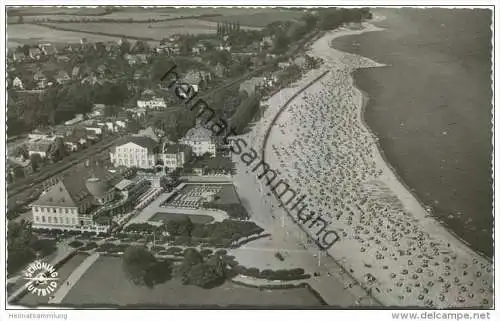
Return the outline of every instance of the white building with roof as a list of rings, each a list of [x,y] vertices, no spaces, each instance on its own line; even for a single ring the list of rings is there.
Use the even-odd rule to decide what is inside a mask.
[[[164,99],[160,97],[152,97],[150,98],[143,98],[138,100],[137,103],[137,107],[140,108],[155,110],[163,109],[168,108]]]
[[[111,148],[110,156],[112,164],[116,167],[121,166],[142,168],[145,169],[151,169],[155,167],[158,153],[158,143],[150,137],[138,136],[130,136],[120,140],[115,147]]]
[[[210,129],[205,128],[198,123],[196,127],[190,129],[186,134],[180,141],[181,144],[187,145],[191,147],[193,152],[197,156],[201,156],[207,153],[214,157],[216,153],[216,142],[212,132]]]
[[[106,232],[110,225],[102,225],[96,222],[95,217],[99,210],[112,202],[116,196],[116,189],[114,186],[117,176],[101,168],[96,168],[90,171],[86,169],[72,175],[69,175],[60,180],[46,191],[32,204],[33,226],[35,228],[88,231],[99,232]]]

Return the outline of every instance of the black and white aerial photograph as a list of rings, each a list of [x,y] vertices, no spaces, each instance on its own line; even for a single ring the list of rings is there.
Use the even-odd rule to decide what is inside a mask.
[[[375,6],[301,3],[290,7],[229,3],[225,6],[167,6],[127,5],[96,3],[92,6],[67,2],[51,5],[4,4],[5,132],[5,242],[2,248],[5,286],[4,315],[17,320],[40,318],[86,320],[85,310],[143,310],[156,310],[158,317],[169,318],[169,310],[211,309],[252,310],[328,310],[334,320],[337,310],[348,310],[382,320],[414,319],[495,320],[494,171],[494,6],[445,7]]]

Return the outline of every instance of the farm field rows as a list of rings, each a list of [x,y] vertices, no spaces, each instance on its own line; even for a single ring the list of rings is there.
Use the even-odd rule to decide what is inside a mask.
[[[215,34],[217,30],[217,23],[215,22],[196,19],[184,19],[182,20],[177,20],[154,23],[135,23],[131,25],[127,23],[97,23],[93,22],[83,23],[45,23],[45,25],[49,25],[55,28],[61,28],[67,30],[74,30],[75,32],[96,33],[103,33],[121,36],[139,37],[143,38],[160,40],[174,34]]]
[[[12,24],[7,26],[7,33],[8,47],[10,48],[25,44],[37,44],[40,42],[63,43],[79,43],[81,38],[86,38],[90,41],[116,41],[120,40],[120,37],[97,35],[79,32],[55,30],[45,27],[29,24]]]
[[[243,26],[264,27],[270,23],[276,21],[290,21],[298,19],[304,14],[300,11],[294,11],[274,9],[273,11],[268,10],[264,12],[258,12],[252,13],[248,12],[244,12],[240,14],[227,15],[211,17],[207,17],[201,18],[204,20],[216,22],[229,21],[237,21]]]

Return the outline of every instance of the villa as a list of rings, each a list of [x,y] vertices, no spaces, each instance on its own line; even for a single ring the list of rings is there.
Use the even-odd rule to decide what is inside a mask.
[[[193,151],[196,156],[201,156],[207,153],[211,155],[211,156],[215,156],[216,152],[216,142],[212,134],[211,130],[205,128],[198,124],[196,127],[190,129],[186,134],[180,141],[181,144],[187,145],[191,147]]]

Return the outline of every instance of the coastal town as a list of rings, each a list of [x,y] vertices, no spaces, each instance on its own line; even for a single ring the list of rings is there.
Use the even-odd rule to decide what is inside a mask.
[[[8,9],[7,97],[7,299],[9,304],[33,307],[113,307],[141,306],[161,308],[230,306],[261,307],[361,307],[490,308],[493,304],[493,274],[491,260],[475,252],[440,224],[405,187],[379,153],[377,138],[363,121],[364,95],[355,87],[351,74],[359,68],[385,68],[382,63],[331,48],[331,41],[340,37],[384,30],[374,24],[385,19],[366,8],[281,8],[215,13],[195,8],[171,19],[161,14],[176,15],[176,8],[143,9],[104,7],[77,13],[79,9],[50,8],[35,14],[28,7]],[[32,27],[50,32],[79,32],[82,37],[72,42],[33,37],[23,39],[14,31]],[[186,25],[204,22],[203,32],[180,31],[161,38],[153,36],[155,28],[184,21]],[[55,269],[28,282],[23,275],[35,260],[49,264]],[[142,36],[118,34],[114,24],[150,30]],[[58,284],[43,293],[35,287],[51,278]],[[165,78],[175,65],[176,86],[165,86]],[[269,19],[260,26],[250,25],[248,19]],[[195,111],[196,99],[203,100],[203,109]],[[220,121],[214,130],[214,114]]]

